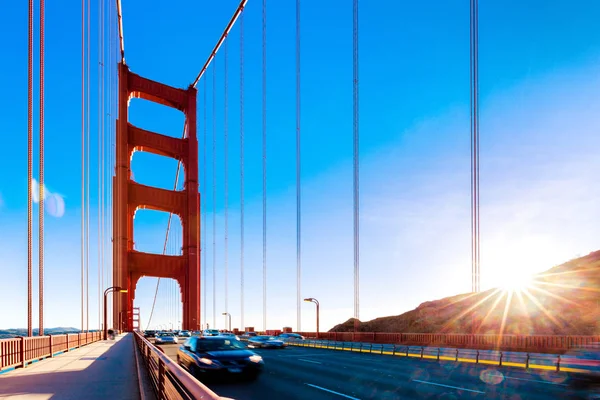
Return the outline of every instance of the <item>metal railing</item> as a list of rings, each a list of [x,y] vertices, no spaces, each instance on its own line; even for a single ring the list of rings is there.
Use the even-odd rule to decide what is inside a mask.
[[[349,342],[359,342],[383,344],[396,344],[418,346],[452,347],[489,350],[524,351],[533,351],[541,353],[560,353],[572,348],[590,346],[600,341],[600,335],[587,336],[565,335],[507,335],[485,334],[403,333],[340,332],[319,332],[318,339]],[[317,332],[297,332],[308,338],[317,338]]]
[[[399,356],[414,357],[422,359],[430,359],[460,362],[471,362],[477,364],[485,364],[489,365],[522,367],[528,369],[533,368],[553,371],[580,372],[589,372],[589,366],[581,363],[579,358],[571,356],[563,356],[556,354],[472,349],[436,347],[373,343],[308,339],[304,340],[290,339],[287,343],[294,346],[335,350],[341,350],[364,353]]]
[[[62,352],[66,352],[97,341],[101,339],[101,332],[90,332],[86,333],[54,335],[12,338],[6,339],[0,339],[0,371],[14,367],[24,367],[31,362],[54,356],[56,354]]]
[[[155,347],[151,342],[144,338],[140,332],[134,332],[134,338],[142,356],[143,362],[147,369],[154,390],[159,400],[168,399],[196,399],[200,400],[205,399],[227,399],[219,396],[196,379],[188,372]]]

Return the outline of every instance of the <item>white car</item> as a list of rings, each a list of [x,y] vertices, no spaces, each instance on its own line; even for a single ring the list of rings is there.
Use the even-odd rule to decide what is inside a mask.
[[[162,332],[157,334],[156,335],[155,340],[155,344],[176,344],[179,342],[178,341],[175,335],[171,333]]]

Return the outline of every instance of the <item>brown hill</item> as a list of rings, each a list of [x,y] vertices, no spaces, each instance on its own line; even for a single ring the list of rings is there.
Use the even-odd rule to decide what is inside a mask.
[[[463,294],[423,303],[415,309],[396,316],[383,317],[364,322],[359,321],[357,331],[364,332],[441,333],[485,333],[559,335],[589,335],[600,334],[600,250],[580,258],[574,259],[535,276],[531,285],[524,289],[512,291],[493,289],[475,294]],[[334,327],[330,332],[354,332],[354,318]]]

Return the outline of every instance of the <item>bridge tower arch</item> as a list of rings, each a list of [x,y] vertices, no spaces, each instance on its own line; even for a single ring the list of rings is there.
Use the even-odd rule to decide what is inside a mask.
[[[196,131],[196,89],[191,86],[187,89],[178,89],[140,76],[131,72],[126,64],[118,63],[118,115],[116,131],[116,162],[113,182],[113,285],[129,290],[126,294],[115,292],[113,303],[113,326],[119,330],[132,331],[134,324],[133,304],[137,282],[143,275],[176,279],[181,289],[181,298],[183,305],[182,325],[185,330],[200,330],[200,197],[198,191],[198,145]],[[145,208],[174,213],[180,217],[183,229],[182,256],[171,256],[145,253],[134,250],[133,233],[133,220],[136,209]],[[185,173],[184,191],[173,191],[142,185],[131,180],[131,159],[134,151],[144,151],[173,158],[182,162]],[[174,108],[184,113],[186,135],[182,140],[139,128],[128,122],[129,102],[131,98],[140,98]]]

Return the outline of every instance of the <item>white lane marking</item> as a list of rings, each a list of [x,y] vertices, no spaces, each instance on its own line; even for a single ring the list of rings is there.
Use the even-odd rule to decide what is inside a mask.
[[[328,389],[315,385],[308,383],[306,383],[304,384],[314,388],[315,388],[334,394],[350,399],[355,400],[360,400],[360,399],[347,395]]]
[[[323,363],[315,361],[303,359],[298,359],[300,361],[308,362],[310,363],[321,364]]]
[[[485,392],[469,389],[453,386],[438,383],[430,382],[419,380],[414,379],[413,381],[416,382],[438,386],[443,387],[455,389],[465,391],[483,394],[485,394]]]
[[[569,385],[563,383],[559,383],[547,381],[530,379],[513,377],[505,376],[505,379],[510,379],[524,381],[542,383],[554,385],[567,386]]]

